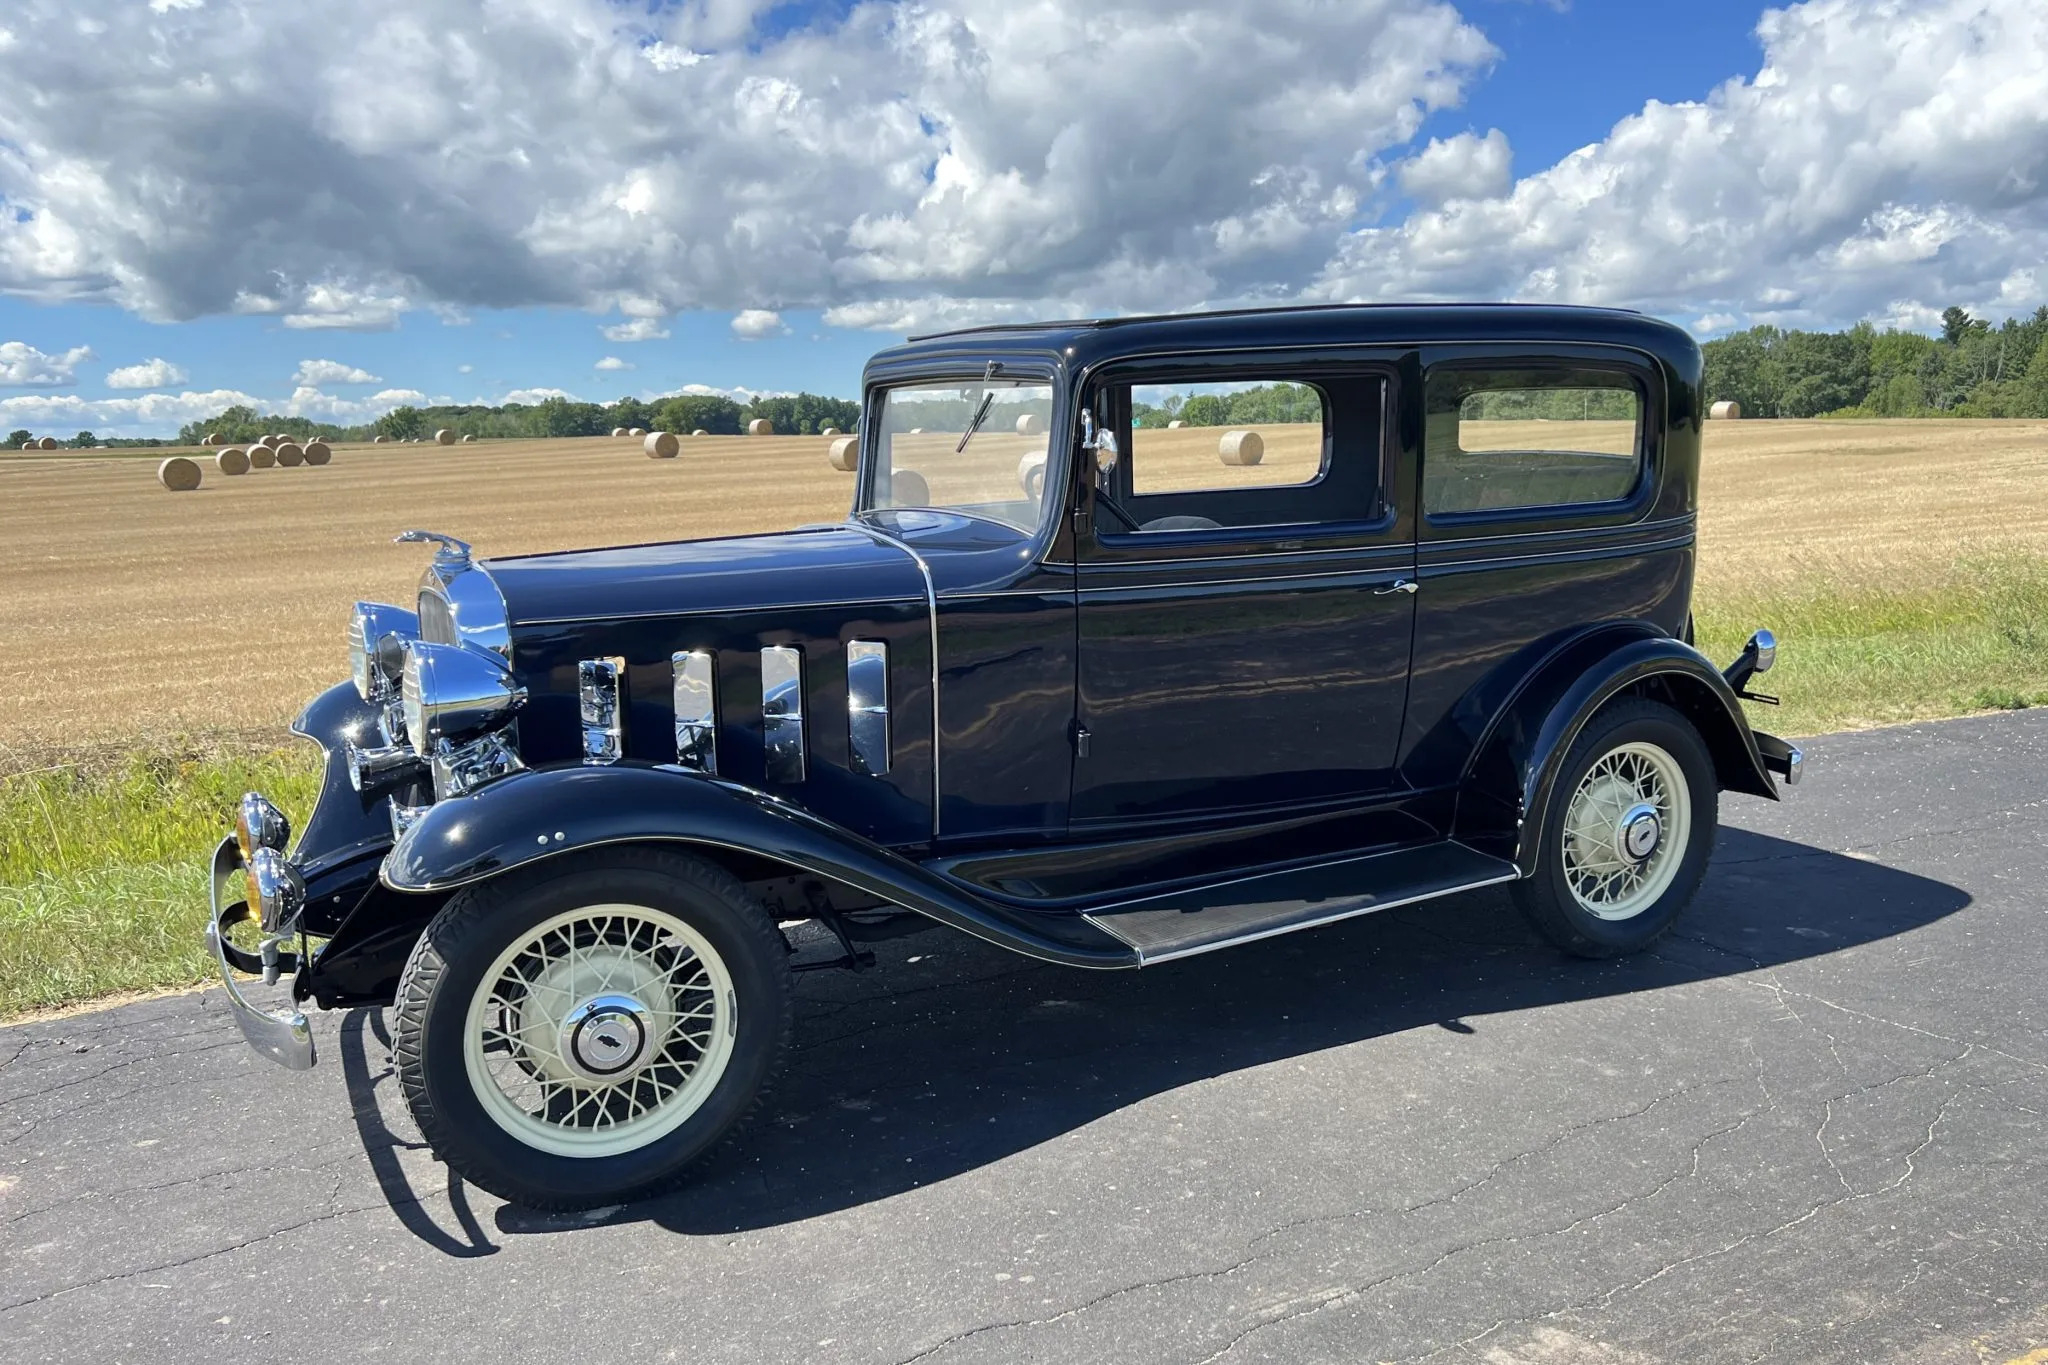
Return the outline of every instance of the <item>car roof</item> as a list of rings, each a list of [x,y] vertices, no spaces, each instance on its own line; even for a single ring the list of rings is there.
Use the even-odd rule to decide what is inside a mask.
[[[1309,305],[988,325],[918,335],[876,354],[869,368],[885,369],[963,353],[1051,353],[1067,364],[1085,366],[1104,359],[1173,350],[1199,350],[1293,346],[1516,341],[1622,345],[1651,352],[1681,367],[1698,365],[1696,342],[1680,327],[1630,310],[1570,305],[1503,303],[1401,303]]]

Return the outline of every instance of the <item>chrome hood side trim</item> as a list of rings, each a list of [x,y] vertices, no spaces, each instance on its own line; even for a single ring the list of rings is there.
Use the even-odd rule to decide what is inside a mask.
[[[865,534],[878,544],[898,549],[913,562],[921,575],[925,588],[931,661],[932,757],[931,836],[935,843],[940,836],[942,791],[941,772],[940,680],[941,676],[938,600],[933,575],[925,558],[910,544],[865,522],[856,520],[843,524],[848,528]]]

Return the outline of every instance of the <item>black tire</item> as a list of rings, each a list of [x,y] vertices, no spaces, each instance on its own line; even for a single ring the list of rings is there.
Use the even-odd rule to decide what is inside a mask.
[[[1608,705],[1591,720],[1574,743],[1557,776],[1539,834],[1539,862],[1534,875],[1511,884],[1513,898],[1538,931],[1561,950],[1583,957],[1604,958],[1640,951],[1667,932],[1694,897],[1707,869],[1717,825],[1718,787],[1712,760],[1695,728],[1677,711],[1653,701],[1631,698]],[[1652,743],[1671,757],[1681,772],[1690,796],[1690,819],[1684,848],[1672,881],[1650,904],[1624,920],[1605,919],[1589,911],[1574,893],[1566,874],[1564,848],[1567,817],[1572,797],[1597,762],[1612,750],[1629,743]]]
[[[758,1111],[786,1056],[794,1008],[787,945],[772,920],[730,873],[700,858],[657,849],[626,848],[551,861],[460,892],[435,916],[415,948],[397,987],[393,1049],[400,1089],[425,1139],[453,1171],[486,1191],[535,1209],[570,1210],[628,1202],[671,1190]],[[470,1003],[488,968],[516,940],[555,916],[580,907],[606,904],[642,905],[674,915],[707,940],[723,961],[736,997],[732,1049],[723,1073],[703,1101],[678,1127],[627,1153],[595,1156],[567,1156],[528,1144],[495,1118],[470,1084],[463,1043]]]

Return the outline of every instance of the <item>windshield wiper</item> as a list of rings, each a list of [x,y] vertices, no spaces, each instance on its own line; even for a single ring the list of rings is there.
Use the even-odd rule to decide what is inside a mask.
[[[962,436],[955,450],[956,455],[964,452],[965,448],[984,423],[993,404],[994,394],[992,389],[985,389],[984,398]],[[1002,367],[999,362],[989,361],[983,379],[984,385],[989,384]]]

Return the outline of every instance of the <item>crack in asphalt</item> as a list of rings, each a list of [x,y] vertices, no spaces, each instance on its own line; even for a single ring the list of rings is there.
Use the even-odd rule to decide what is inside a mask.
[[[1451,1202],[1491,1182],[1510,1167],[1558,1148],[1577,1135],[1599,1127],[1624,1122],[1647,1114],[1662,1104],[1688,1094],[1738,1082],[1742,1078],[1719,1078],[1687,1085],[1659,1095],[1639,1107],[1570,1126],[1538,1146],[1500,1160],[1484,1174],[1442,1194],[1399,1208],[1355,1210],[1304,1217],[1267,1228],[1244,1245],[1250,1254],[1227,1266],[1157,1277],[1110,1289],[1050,1316],[984,1324],[954,1334],[899,1361],[896,1365],[913,1365],[966,1340],[1003,1330],[1048,1326],[1081,1315],[1106,1302],[1130,1294],[1171,1285],[1231,1276],[1265,1258],[1266,1253],[1253,1251],[1274,1238],[1309,1227],[1373,1217],[1404,1217]],[[1717,1133],[1705,1135],[1695,1149],[1714,1138]]]

